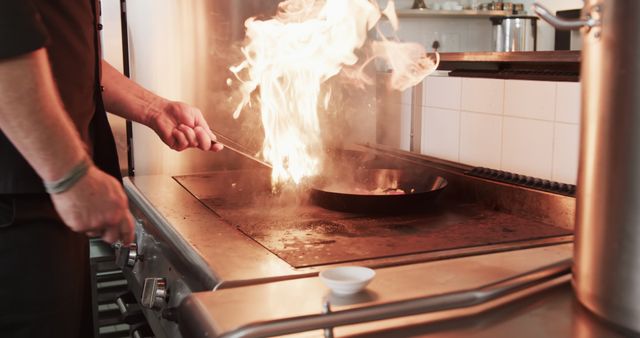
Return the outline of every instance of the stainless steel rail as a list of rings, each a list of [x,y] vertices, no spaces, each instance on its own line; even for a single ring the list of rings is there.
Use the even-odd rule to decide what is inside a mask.
[[[464,308],[482,304],[549,281],[570,273],[573,262],[571,258],[547,266],[491,283],[475,289],[471,289],[431,296],[359,308],[333,312],[324,310],[322,314],[293,317],[277,320],[253,323],[224,334],[220,337],[229,338],[249,338],[266,337],[289,334],[322,329],[326,332],[333,327],[361,323],[440,311]]]

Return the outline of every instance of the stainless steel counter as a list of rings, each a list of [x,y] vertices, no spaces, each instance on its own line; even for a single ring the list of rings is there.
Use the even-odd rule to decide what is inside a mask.
[[[324,300],[330,300],[333,311],[363,307],[429,295],[435,295],[457,290],[473,288],[572,256],[572,244],[417,264],[377,269],[377,276],[364,292],[353,296],[335,296],[315,277],[248,286],[213,292],[192,293],[182,305],[183,317],[207,318],[200,331],[191,331],[187,334],[194,337],[227,334],[248,324],[320,313]],[[584,311],[575,303],[571,289],[568,283],[569,275],[554,281],[494,302],[462,310],[447,311],[335,328],[335,336],[390,337],[423,336],[455,337],[624,337],[628,334],[600,322]],[[302,337],[322,337],[324,332],[316,331],[294,335]]]

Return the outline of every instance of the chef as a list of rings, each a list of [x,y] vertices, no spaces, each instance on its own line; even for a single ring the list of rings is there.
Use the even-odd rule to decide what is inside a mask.
[[[98,236],[110,244],[116,241],[131,242],[133,238],[133,224],[121,182],[113,137],[107,121],[105,110],[151,127],[168,146],[178,151],[194,146],[205,151],[219,151],[223,147],[211,144],[215,137],[198,109],[186,104],[161,98],[127,79],[100,58],[97,14],[99,9],[93,0],[1,0],[0,5],[0,337],[89,337],[93,335],[90,294],[87,235]]]

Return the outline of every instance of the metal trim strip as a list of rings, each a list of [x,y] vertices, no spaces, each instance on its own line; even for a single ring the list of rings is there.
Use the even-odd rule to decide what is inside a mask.
[[[192,246],[188,243],[175,231],[171,225],[152,205],[144,196],[130,179],[127,177],[123,179],[125,190],[130,200],[134,202],[138,208],[142,210],[161,235],[167,239],[167,245],[171,247],[176,253],[180,253],[185,262],[194,270],[191,271],[206,288],[212,290],[219,279],[215,275],[212,270],[200,254],[193,250]]]

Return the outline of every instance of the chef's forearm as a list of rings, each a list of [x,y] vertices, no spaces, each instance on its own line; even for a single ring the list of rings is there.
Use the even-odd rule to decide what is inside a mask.
[[[150,125],[151,121],[161,109],[159,109],[169,101],[149,91],[123,75],[107,62],[102,60],[102,84],[104,89],[103,94],[103,100],[107,111],[117,115],[146,125]]]
[[[48,59],[44,48],[34,52],[13,58],[0,60],[0,127],[2,131],[31,165],[44,181],[55,181],[64,176],[88,154],[73,123],[64,109],[52,77]]]

